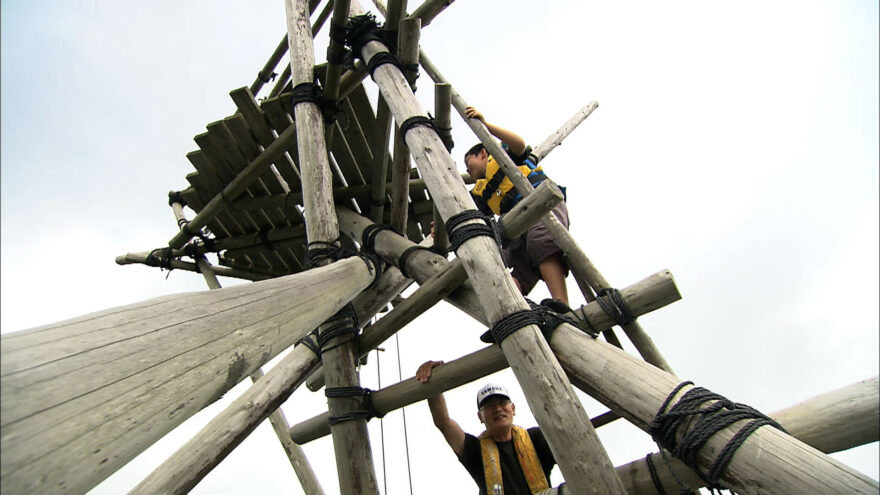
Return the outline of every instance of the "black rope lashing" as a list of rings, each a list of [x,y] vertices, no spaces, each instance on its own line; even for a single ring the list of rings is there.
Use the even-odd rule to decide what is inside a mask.
[[[498,245],[500,250],[503,237],[503,231],[500,225],[490,216],[486,216],[477,210],[465,210],[450,217],[445,223],[445,227],[449,237],[450,247],[452,251],[457,253],[457,249],[466,241],[479,236],[488,236],[493,238]],[[482,220],[483,224],[469,224],[458,227],[464,222],[470,220]]]
[[[667,412],[667,408],[675,395],[686,385],[693,385],[689,380],[678,385],[668,396],[648,428],[648,432],[661,448],[665,448],[695,470],[695,471],[711,490],[724,489],[718,482],[736,451],[750,434],[762,426],[769,425],[786,432],[778,423],[746,404],[735,403],[720,395],[700,387],[694,387],[682,396]],[[707,473],[702,472],[697,465],[697,454],[713,435],[739,421],[747,419],[751,420],[737,431],[717,455]],[[683,425],[694,425],[678,440],[679,428]],[[713,402],[707,407],[702,407],[708,402]]]
[[[650,476],[655,487],[657,489],[658,495],[667,495],[665,490],[661,483],[655,466],[652,459],[652,454],[649,453],[645,459],[649,472]]]
[[[597,295],[596,300],[605,313],[609,315],[614,320],[616,324],[622,327],[635,321],[635,317],[627,305],[619,291],[614,288],[604,288],[599,291]]]
[[[317,345],[320,350],[320,354],[356,339],[359,332],[359,325],[357,319],[357,315],[352,304],[348,303],[333,316],[324,322],[317,331]],[[344,340],[332,346],[326,346],[330,341],[338,337],[344,336],[351,336],[351,339]]]
[[[278,74],[273,71],[268,74],[264,71],[260,71],[258,74],[258,79],[264,83],[269,83],[273,81],[274,81]]]
[[[183,197],[181,191],[171,191],[168,193],[169,199],[169,206],[173,206],[173,203],[178,203],[183,206],[187,206],[187,203]]]
[[[411,274],[407,268],[407,261],[410,256],[414,253],[418,251],[425,251],[434,252],[432,249],[427,247],[418,245],[415,245],[410,247],[403,251],[399,257],[397,262],[397,266],[403,275],[408,278],[413,278],[412,274]]]
[[[319,265],[326,261],[336,261],[349,257],[358,256],[366,265],[373,278],[370,286],[374,285],[382,274],[383,266],[381,259],[374,253],[361,251],[357,252],[341,247],[341,241],[338,239],[332,242],[318,241],[312,241],[307,244],[306,264],[306,268],[311,268]]]
[[[402,70],[403,67],[397,57],[393,53],[387,52],[379,52],[371,57],[367,64],[367,68],[372,78],[375,80],[374,72],[381,65],[389,64],[393,65]]]
[[[297,344],[301,344],[313,352],[316,356],[321,357],[321,351],[320,347],[316,344],[317,338],[317,332],[316,330],[306,335],[297,342]]]
[[[432,119],[426,116],[416,115],[406,119],[400,124],[399,129],[401,136],[403,136],[411,129],[418,126],[423,126],[428,127],[436,132],[433,121]]]
[[[371,250],[375,250],[375,237],[382,231],[387,230],[398,233],[396,229],[388,225],[382,224],[371,224],[364,228],[361,237],[362,250],[365,248]]]
[[[264,227],[259,230],[259,232],[255,235],[254,244],[255,246],[257,238],[259,238],[265,248],[270,251],[275,251],[276,249],[273,243],[269,240],[268,236],[268,232],[269,228],[268,227]]]
[[[331,42],[328,47],[327,52],[327,62],[330,64],[341,65],[344,63],[347,50],[345,46],[346,42],[346,27],[331,22],[329,30],[329,35]]]
[[[291,113],[295,110],[296,105],[303,102],[309,102],[318,105],[323,117],[325,123],[332,123],[339,112],[338,107],[335,101],[328,99],[323,96],[323,91],[318,84],[311,82],[305,82],[296,85],[291,91],[290,97]]]
[[[165,248],[158,248],[151,251],[147,256],[144,262],[147,266],[158,267],[171,271],[173,269],[171,262],[173,259],[172,254],[172,250],[169,246]]]
[[[522,328],[531,325],[537,325],[538,321],[531,310],[520,310],[511,313],[503,317],[494,324],[490,329],[492,337],[496,343],[501,344],[509,335]]]
[[[381,38],[379,31],[379,26],[375,19],[375,15],[368,13],[362,15],[356,16],[350,18],[346,28],[345,39],[345,45],[350,48],[354,56],[358,58],[362,58],[361,52],[364,46],[371,41],[379,41],[385,43],[387,41]]]
[[[598,337],[599,332],[592,331],[588,331],[581,326],[578,320],[567,314],[572,312],[570,307],[562,301],[555,299],[546,299],[536,306],[532,301],[528,301],[532,307],[532,310],[545,337],[549,341],[554,330],[561,324],[566,323],[582,330],[594,339]]]

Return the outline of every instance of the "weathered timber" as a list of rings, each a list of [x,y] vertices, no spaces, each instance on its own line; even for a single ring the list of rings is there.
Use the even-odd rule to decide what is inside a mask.
[[[452,147],[451,124],[451,85],[443,83],[437,83],[435,86],[435,125],[441,138],[447,146],[450,151]],[[448,253],[449,243],[448,237],[442,217],[434,206],[433,211],[434,233],[434,249],[444,254]]]
[[[541,220],[565,254],[569,265],[585,298],[589,299],[590,287],[598,293],[599,290],[611,287],[601,274],[578,246],[569,232],[554,215],[548,214]],[[533,191],[532,186],[518,170],[513,162],[491,135],[485,125],[479,119],[467,118],[465,114],[467,104],[453,87],[452,94],[453,105],[472,130],[476,133],[482,143],[497,161],[507,177],[511,179],[518,192],[525,197]],[[633,344],[645,360],[666,371],[672,373],[672,369],[638,322],[634,321],[622,327]],[[420,51],[420,62],[422,66],[435,82],[448,82],[430,60],[425,53]]]
[[[306,347],[301,345],[296,347],[263,377],[208,424],[170,459],[162,465],[163,473],[155,472],[137,488],[141,493],[173,493],[193,486],[212,469],[270,414],[279,407],[320,363],[321,359]],[[407,280],[394,267],[384,273],[377,283],[356,297],[352,302],[358,312],[360,321],[367,321],[405,287]]]
[[[880,437],[880,411],[878,407],[878,378],[874,377],[836,390],[825,393],[769,415],[781,424],[791,436],[822,452],[828,454],[878,441]],[[657,489],[652,480],[646,459],[640,459],[616,468],[629,493],[655,493]],[[676,493],[680,488],[662,459],[660,452],[651,454],[660,483],[668,493]],[[694,489],[704,486],[702,479],[687,465],[666,453],[678,478]]]
[[[721,483],[739,493],[747,494],[768,493],[878,493],[878,483],[775,428],[765,426],[754,431],[738,449],[721,478]],[[645,362],[641,361],[606,343],[589,338],[574,327],[565,324],[559,326],[552,335],[551,346],[568,373],[576,384],[605,405],[641,429],[646,430],[668,396],[682,380]],[[748,420],[742,420],[717,433],[707,441],[695,457],[701,470],[706,471],[724,446]],[[692,386],[685,386],[669,404],[673,404]],[[692,422],[685,427],[693,428]]]
[[[496,344],[435,369],[426,389],[413,378],[373,393],[373,404],[378,414],[383,414],[416,402],[506,368],[507,364],[503,354]],[[623,297],[638,315],[645,314],[678,299],[678,292],[673,279],[665,273],[657,273],[621,291]],[[294,441],[301,444],[329,434],[326,412],[292,427],[291,434]],[[596,302],[583,307],[583,311],[598,330],[611,326],[615,323],[604,312]],[[369,342],[368,333],[364,332],[364,340]],[[441,376],[434,374],[442,370]],[[450,262],[449,267],[456,266]]]
[[[539,161],[543,159],[548,153],[561,144],[564,139],[598,107],[598,102],[592,101],[582,108],[560,128],[549,136],[540,144],[533,149],[533,152]]]
[[[323,491],[320,486],[311,467],[306,458],[300,446],[294,443],[288,433],[289,425],[282,410],[278,408],[268,418],[272,427],[284,450],[305,492],[310,495],[323,495]],[[199,257],[199,268],[210,290],[214,290],[222,288],[214,273],[210,264],[204,257]],[[264,375],[261,368],[257,368],[249,377],[254,383]],[[181,212],[180,217],[185,220]]]
[[[302,176],[307,236],[310,243],[335,243],[339,235],[333,201],[326,141],[324,135],[322,114],[318,105],[312,102],[298,102],[294,108]],[[379,494],[365,419],[354,419],[332,425],[337,471],[342,494]],[[308,14],[304,0],[285,0],[293,86],[313,81],[314,56]],[[327,386],[339,389],[358,387],[356,342],[344,334],[328,340],[328,350],[321,353],[321,361],[326,373]],[[334,416],[344,417],[361,408],[363,399],[356,397],[328,397],[328,407]],[[324,95],[333,100],[337,99],[341,69],[338,64],[329,63]],[[335,0],[331,26],[340,26],[348,13],[348,0]],[[333,324],[319,326],[319,335],[331,331]]]
[[[623,493],[622,486],[605,451],[564,373],[534,324],[512,333],[501,345],[548,441],[565,478],[577,493]],[[529,306],[519,293],[505,270],[495,242],[484,236],[470,238],[458,248],[458,255],[464,259],[469,278],[476,288],[488,319],[494,324],[503,317],[518,310],[527,310]],[[455,169],[455,165],[437,134],[420,125],[409,130],[404,138],[425,180],[441,214],[445,220],[466,210],[476,210],[473,201]],[[400,70],[389,63],[376,68],[374,77],[396,120],[401,123],[410,117],[426,114],[415,98]],[[385,45],[377,41],[369,41],[360,52],[366,61],[378,53],[387,51]],[[352,0],[352,12],[364,13],[357,1]]]
[[[81,493],[90,489],[186,419],[220,396],[328,317],[370,283],[371,271],[361,259],[345,259],[323,268],[284,277],[217,290],[162,297],[0,337],[0,449],[0,491],[7,493]]]
[[[327,67],[324,85],[324,96],[331,101],[337,101],[340,94],[340,80],[343,70],[341,63],[333,54],[340,53],[344,48],[341,41],[334,33],[343,32],[349,16],[349,0],[328,0],[333,2],[333,10],[330,25],[330,39],[327,51]],[[326,124],[324,131],[326,141],[329,146],[333,141],[335,122]],[[295,68],[291,65],[292,75],[292,83],[294,87],[300,82],[312,82],[304,80],[298,81],[293,75]],[[311,70],[314,60],[312,55],[312,65],[302,68]]]

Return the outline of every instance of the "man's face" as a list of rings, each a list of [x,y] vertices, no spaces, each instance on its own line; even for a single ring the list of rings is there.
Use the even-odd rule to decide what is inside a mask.
[[[485,179],[488,157],[487,150],[483,149],[478,152],[479,153],[467,155],[465,161],[467,172],[473,180]]]
[[[480,407],[479,414],[481,420],[486,426],[487,431],[491,432],[500,430],[502,431],[512,426],[515,413],[515,406],[507,397],[501,396],[491,396],[484,401]]]

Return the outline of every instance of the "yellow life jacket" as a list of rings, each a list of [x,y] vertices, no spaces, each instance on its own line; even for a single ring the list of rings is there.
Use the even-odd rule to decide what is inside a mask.
[[[513,430],[514,446],[521,468],[532,494],[549,489],[549,484],[528,431],[524,428],[514,425]],[[503,487],[499,454],[497,445],[487,432],[483,432],[479,437],[486,484],[488,494],[493,494],[493,486],[497,484]]]
[[[509,178],[504,175],[494,157],[488,156],[485,178],[476,180],[475,185],[471,192],[478,204],[482,202],[488,206],[494,214],[499,215],[509,211],[521,197],[514,188],[513,184]],[[525,160],[523,165],[517,167],[522,174],[527,177],[534,188],[547,178],[540,166],[536,166],[529,160]]]

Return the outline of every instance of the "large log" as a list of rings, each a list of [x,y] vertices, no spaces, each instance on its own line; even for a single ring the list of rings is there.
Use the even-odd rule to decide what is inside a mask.
[[[878,378],[874,377],[812,398],[770,415],[786,429],[791,436],[827,454],[833,453],[880,440],[880,410],[878,406]],[[616,468],[629,493],[656,493],[657,489],[652,479],[646,458]],[[650,454],[660,483],[668,493],[675,493],[681,487],[667,468],[659,452]],[[681,480],[694,489],[704,486],[704,482],[691,468],[667,453],[672,469]]]
[[[563,475],[575,491],[581,493],[623,493],[623,488],[605,451],[564,373],[535,325],[529,325],[518,330],[505,339],[501,346],[554,453]],[[420,125],[406,131],[404,139],[429,187],[441,216],[447,221],[453,216],[468,210],[477,210],[473,201],[456,171],[456,166],[436,132]],[[470,281],[475,285],[486,314],[493,324],[509,314],[530,308],[505,271],[496,242],[484,235],[468,239],[457,250],[457,255],[464,260]],[[375,68],[374,77],[397,122],[403,122],[412,117],[426,114],[414,96],[401,71],[390,63]],[[370,41],[359,51],[364,60],[369,60],[378,53],[387,52],[386,46],[379,41]],[[357,0],[352,0],[352,13],[364,13]]]
[[[739,493],[748,494],[771,493],[813,494],[844,493],[877,493],[879,488],[877,482],[775,428],[765,426],[754,431],[738,449],[721,477],[721,483]],[[646,430],[671,392],[680,384],[680,379],[643,361],[637,360],[611,345],[588,338],[577,329],[568,325],[560,325],[552,335],[551,346],[575,384],[642,430]],[[713,435],[698,452],[696,461],[702,472],[707,472],[722,449],[748,420],[741,420]],[[685,386],[669,403],[674,404],[692,386]],[[693,421],[684,428],[693,429]]]
[[[373,404],[378,414],[383,415],[391,411],[433,396],[503,369],[507,367],[507,362],[498,346],[492,346],[433,369],[431,380],[426,384],[422,384],[412,378],[373,393]],[[621,291],[622,296],[635,314],[642,315],[655,310],[680,298],[679,293],[671,276],[665,271],[653,275]],[[324,413],[309,419],[291,428],[290,433],[295,442],[302,444],[328,434],[330,430],[327,421],[328,414]],[[595,302],[583,307],[584,312],[598,332],[611,326],[615,323]],[[447,267],[454,267],[455,263],[450,263]],[[364,341],[368,340],[366,331]],[[374,341],[367,341],[372,346]]]
[[[142,493],[168,493],[183,492],[193,486],[215,467],[261,422],[280,406],[320,363],[320,358],[305,346],[301,345],[296,347],[240,397],[234,401],[170,458],[156,471],[136,489]],[[362,321],[367,321],[399,291],[405,287],[405,280],[395,268],[385,272],[375,285],[355,298],[353,303]],[[387,299],[379,301],[383,294]]]
[[[321,269],[260,282],[204,292],[166,296],[0,337],[0,450],[0,491],[7,493],[79,493],[87,491],[196,412],[216,400],[243,379],[338,310],[372,280],[370,270],[360,258],[342,260]]]

